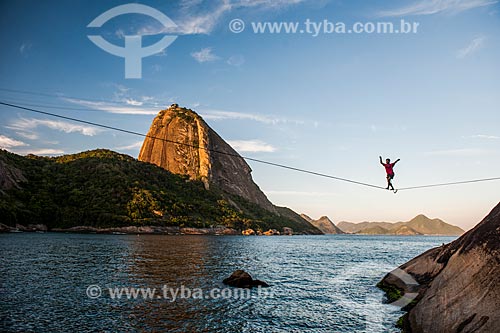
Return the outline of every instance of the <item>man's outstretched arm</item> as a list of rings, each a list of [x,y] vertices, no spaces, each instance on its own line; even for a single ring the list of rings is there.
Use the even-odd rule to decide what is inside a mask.
[[[382,162],[382,158],[383,157],[379,156],[380,164],[384,165],[383,160]]]
[[[399,159],[397,159],[394,163],[394,165],[401,160]]]

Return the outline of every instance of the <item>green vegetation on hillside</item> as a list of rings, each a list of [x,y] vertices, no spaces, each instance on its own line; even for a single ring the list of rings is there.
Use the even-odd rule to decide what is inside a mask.
[[[141,162],[129,156],[106,150],[94,150],[71,155],[50,158],[31,155],[24,157],[0,150],[0,168],[12,168],[20,170],[27,181],[18,184],[20,188],[1,189],[0,194],[0,222],[8,225],[21,224],[45,224],[50,228],[68,228],[76,226],[111,227],[150,225],[193,227],[207,227],[222,225],[236,229],[252,228],[256,230],[279,229],[285,226],[290,227],[295,231],[306,233],[319,233],[316,229],[303,220],[275,215],[240,197],[230,195],[215,188],[205,190],[202,181],[191,181],[186,177],[173,174],[155,165]]]

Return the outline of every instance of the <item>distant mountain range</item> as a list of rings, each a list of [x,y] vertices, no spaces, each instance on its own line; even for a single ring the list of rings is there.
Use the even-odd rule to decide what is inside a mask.
[[[319,220],[314,220],[307,215],[305,214],[301,214],[300,216],[314,226],[325,234],[344,234],[345,232],[343,231],[334,224],[327,216],[323,216],[318,219]]]
[[[439,219],[431,219],[424,215],[419,215],[409,221],[393,223],[387,222],[363,222],[359,223],[343,222],[338,223],[338,228],[347,233],[356,234],[374,234],[401,235],[444,235],[457,236],[462,235],[465,231],[459,227],[447,223]]]

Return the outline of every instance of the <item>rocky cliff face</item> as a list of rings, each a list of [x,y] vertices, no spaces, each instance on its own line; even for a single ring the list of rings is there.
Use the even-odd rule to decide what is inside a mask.
[[[27,180],[24,176],[21,170],[15,167],[8,164],[0,157],[0,194],[3,193],[3,190],[9,190],[13,188],[20,188],[20,183],[27,182]]]
[[[186,175],[193,179],[202,180],[207,188],[212,184],[227,192],[240,196],[274,213],[278,214],[277,210],[253,181],[251,175],[251,169],[244,159],[213,130],[209,127],[203,119],[192,110],[183,108],[173,103],[168,109],[162,111],[155,117],[148,133],[148,137],[144,140],[138,160],[155,164],[173,173]]]
[[[405,330],[411,332],[498,332],[500,320],[500,203],[493,210],[485,219],[474,228],[452,243],[430,250],[399,267],[413,276],[419,284],[417,302],[409,306],[410,310],[405,320]],[[394,275],[388,274],[380,283],[383,289],[394,287],[407,292],[413,292],[412,287],[406,285]]]

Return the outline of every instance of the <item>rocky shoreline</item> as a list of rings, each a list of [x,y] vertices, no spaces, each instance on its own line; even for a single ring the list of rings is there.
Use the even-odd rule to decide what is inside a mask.
[[[69,228],[56,228],[48,229],[46,225],[40,224],[31,224],[26,226],[18,224],[14,227],[0,224],[0,232],[52,232],[75,233],[109,234],[152,234],[175,235],[180,235],[184,234],[189,235],[239,235],[242,233],[234,229],[225,227],[203,228],[177,227],[173,226],[133,226],[121,227],[99,228],[88,226],[77,226]]]
[[[281,233],[274,229],[263,232],[256,232],[251,229],[244,230],[242,231],[222,226],[207,228],[178,227],[174,226],[131,226],[121,227],[99,228],[88,226],[77,226],[69,228],[55,228],[49,229],[45,224],[32,224],[26,225],[17,224],[13,227],[0,223],[0,233],[35,232],[50,232],[73,233],[109,234],[148,234],[171,235],[259,235],[271,236],[282,235],[293,235],[291,228],[285,228]]]
[[[402,304],[403,310],[408,312],[398,321],[398,326],[405,332],[497,332],[500,319],[500,314],[498,310],[500,303],[500,229],[500,203],[478,225],[453,242],[429,250],[399,267],[398,272],[403,272],[403,276],[410,276],[417,284],[408,283],[407,279],[402,279],[400,274],[389,273],[377,285],[387,293],[388,300],[392,302],[412,294],[416,296],[411,302]]]

